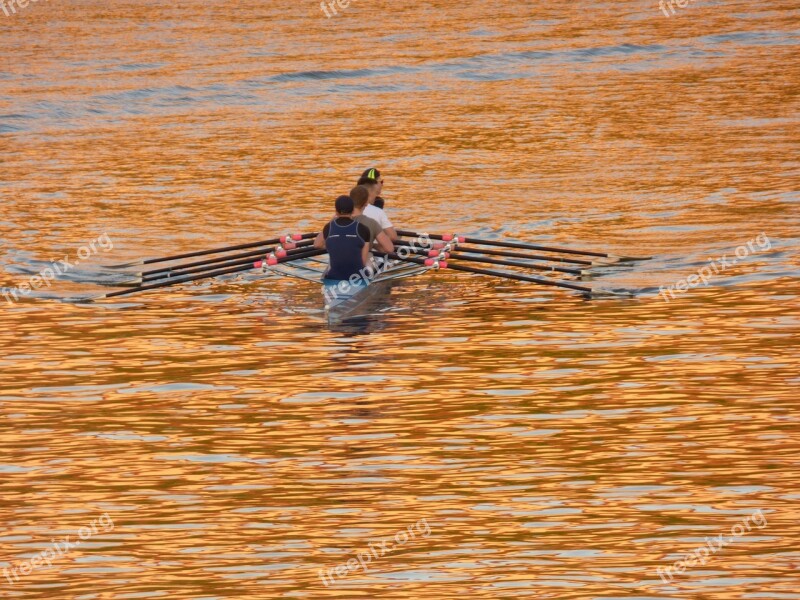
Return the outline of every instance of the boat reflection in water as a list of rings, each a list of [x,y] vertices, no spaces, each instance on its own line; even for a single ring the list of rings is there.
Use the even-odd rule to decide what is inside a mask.
[[[354,284],[347,281],[342,282],[323,279],[323,296],[325,304],[325,310],[329,326],[339,331],[343,325],[348,331],[355,327],[363,328],[365,332],[381,328],[374,325],[381,320],[377,318],[390,308],[389,300],[392,284],[398,280],[414,276],[429,271],[433,267],[414,263],[390,261],[384,267],[378,262],[377,274],[370,278],[362,278]]]
[[[383,317],[387,311],[391,310],[391,289],[395,283],[393,279],[386,281],[376,281],[367,285],[353,286],[353,293],[341,295],[333,301],[327,292],[330,286],[323,286],[323,296],[325,303],[325,311],[329,330],[345,333],[369,333],[383,329],[385,325]]]
[[[332,330],[351,332],[368,332],[381,329],[380,316],[390,309],[389,299],[392,285],[395,281],[423,273],[433,267],[415,263],[401,262],[389,262],[387,267],[377,269],[377,274],[371,277],[361,278],[356,282],[327,280],[323,278],[328,266],[327,256],[318,256],[269,266],[269,270],[277,275],[309,281],[320,284],[327,323]]]

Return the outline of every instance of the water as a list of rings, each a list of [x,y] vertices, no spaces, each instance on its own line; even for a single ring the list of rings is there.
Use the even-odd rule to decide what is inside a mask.
[[[0,583],[8,597],[87,598],[468,597],[481,598],[796,598],[798,467],[798,155],[798,8],[790,2],[693,2],[666,18],[656,2],[544,4],[356,1],[328,19],[316,3],[51,2],[0,15],[0,125],[0,284],[7,292],[61,259],[81,263],[14,303],[0,297],[0,412],[2,416]],[[404,227],[572,246],[654,259],[601,270],[590,285],[635,291],[635,298],[586,300],[569,292],[445,271],[397,283],[363,324],[329,327],[315,284],[249,275],[87,304],[63,303],[62,298],[103,293],[104,265],[317,229],[365,167],[382,168],[390,217]],[[667,291],[706,268],[708,282],[683,292]],[[658,575],[697,549],[697,558],[666,580]],[[81,544],[63,553],[51,545],[66,536]],[[52,564],[24,567],[49,548]],[[360,553],[365,568],[341,568]]]

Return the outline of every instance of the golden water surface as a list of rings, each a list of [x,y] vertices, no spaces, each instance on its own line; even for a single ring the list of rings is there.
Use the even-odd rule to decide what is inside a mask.
[[[656,2],[356,0],[327,18],[316,0],[223,2],[131,0],[39,0],[0,15],[0,280],[6,294],[57,260],[91,253],[51,285],[0,303],[0,598],[325,598],[800,599],[800,433],[799,398],[800,7],[790,0],[666,3],[667,17]],[[247,274],[87,304],[61,302],[66,297],[103,293],[104,265],[315,230],[330,216],[333,200],[371,165],[384,171],[388,215],[402,227],[572,246],[654,259],[600,270],[590,285],[636,292],[628,300],[587,300],[568,291],[447,271],[399,282],[363,327],[328,326],[316,284]],[[658,293],[744,245],[748,254],[674,300]]]

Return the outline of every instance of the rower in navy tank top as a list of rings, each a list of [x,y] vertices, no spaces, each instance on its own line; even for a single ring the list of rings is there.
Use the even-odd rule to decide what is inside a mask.
[[[328,251],[330,265],[324,276],[326,280],[342,281],[349,280],[354,276],[361,278],[369,258],[371,235],[368,227],[352,218],[354,210],[354,201],[348,196],[340,196],[336,201],[336,218],[327,223],[314,242],[315,247],[324,248]]]
[[[358,233],[359,223],[355,220],[338,218],[331,221],[328,226],[327,235],[323,234],[330,259],[330,265],[325,275],[325,279],[336,280],[348,280],[352,274],[356,274],[364,268],[364,262],[362,258],[362,249],[366,242]]]

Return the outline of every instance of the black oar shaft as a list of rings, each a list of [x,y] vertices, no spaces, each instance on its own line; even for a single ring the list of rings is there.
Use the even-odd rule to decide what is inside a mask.
[[[260,255],[260,254],[274,250],[274,246],[268,246],[263,249],[226,256],[203,260],[177,265],[144,271],[142,273],[142,278],[148,278],[155,275],[172,272],[186,268],[190,268],[207,265],[212,265],[216,263],[242,258],[246,258]]]
[[[465,261],[489,264],[503,266],[508,266],[542,271],[555,272],[579,276],[583,274],[580,269],[575,269],[542,265],[534,264],[529,264],[498,259],[484,258],[471,256],[457,252],[453,252],[449,254],[451,258]]]
[[[592,261],[562,257],[521,253],[508,251],[472,248],[457,246],[458,252],[478,253],[488,255],[531,260],[539,260],[586,266],[592,266]]]
[[[451,259],[455,259],[473,262],[504,266],[508,266],[527,269],[550,272],[556,272],[579,276],[585,274],[579,269],[575,269],[536,264],[525,263],[481,257],[470,256],[459,252],[453,251],[448,252]],[[410,249],[416,254],[427,254],[427,251],[423,249]]]
[[[606,253],[544,246],[517,242],[508,242],[465,237],[464,243],[501,247],[533,250],[582,255],[608,258],[610,255]],[[398,230],[397,234],[401,236],[412,237],[418,238],[423,235],[412,231]],[[435,234],[427,234],[428,238],[440,240],[444,240],[444,236]]]
[[[245,271],[254,268],[249,263],[248,266],[242,266],[229,268],[215,271],[207,272],[201,276],[189,276],[162,282],[139,286],[137,287],[105,294],[102,298],[108,298],[126,295],[170,286],[182,283],[200,280],[205,278],[209,278]]]
[[[226,256],[169,267],[165,267],[143,272],[142,275],[143,280],[147,280],[160,279],[166,276],[174,274],[178,275],[184,273],[198,272],[200,271],[187,270],[192,267],[201,267],[206,266],[216,268],[224,267],[228,261],[239,259],[252,258],[267,254],[274,251],[276,247],[272,246],[248,252]],[[298,248],[305,248],[313,244],[313,241],[310,240],[297,243]],[[224,263],[220,265],[216,265],[216,263]],[[153,277],[156,275],[162,275],[159,277]]]
[[[107,298],[121,296],[170,286],[229,274],[246,271],[254,268],[252,262],[248,261],[246,265],[232,267],[224,269],[209,271],[203,273],[199,275],[191,275],[179,277],[162,282],[139,286],[134,288],[112,292],[104,295],[100,298]],[[298,254],[280,259],[278,263],[325,254],[326,250],[314,249],[306,252],[301,255]]]
[[[588,293],[592,293],[592,288],[575,284],[518,274],[471,267],[463,265],[459,265],[448,262],[447,269],[455,270],[490,276],[551,286],[574,290]],[[423,265],[425,264],[425,260],[417,257],[401,257],[396,253],[391,253],[387,255],[391,258]],[[383,255],[383,253],[377,253],[376,254]]]
[[[159,275],[142,278],[142,284],[159,281],[172,280],[176,278],[199,273],[236,266],[247,265],[253,264],[255,256],[247,258],[240,259],[204,267],[202,266],[191,269],[187,269],[176,272],[169,272]],[[260,252],[256,257],[261,255]]]
[[[213,249],[186,253],[159,258],[145,259],[139,264],[151,264],[201,256],[258,247],[277,244],[281,242],[280,237],[267,240]],[[302,234],[301,239],[308,239],[316,237],[317,233]]]
[[[151,276],[143,279],[143,283],[178,277],[195,273],[201,273],[207,271],[241,265],[251,264],[255,258],[267,255],[263,250],[255,253],[247,253],[250,255],[236,260],[232,260],[224,263],[197,267],[193,269],[181,269],[175,273],[171,271],[160,275]],[[290,257],[306,252],[311,248],[307,248],[312,242],[303,242],[304,247],[294,249],[287,251],[287,256]]]
[[[493,256],[499,256],[524,259],[529,260],[536,260],[578,265],[587,266],[593,266],[593,261],[571,258],[547,255],[530,254],[510,251],[486,249],[474,248],[470,248],[458,245],[453,250],[475,254],[483,254]],[[395,243],[396,246],[411,246],[411,242],[406,242],[401,240]]]
[[[447,269],[452,269],[467,272],[510,279],[519,281],[528,282],[557,287],[579,291],[587,293],[592,293],[592,287],[578,285],[560,281],[549,280],[531,276],[470,267],[463,265],[456,265],[449,263]]]

